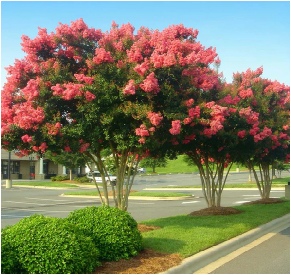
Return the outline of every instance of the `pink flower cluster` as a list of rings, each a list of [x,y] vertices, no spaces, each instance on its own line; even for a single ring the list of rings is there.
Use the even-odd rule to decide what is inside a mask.
[[[134,69],[134,71],[138,73],[140,76],[144,76],[144,75],[149,68],[150,67],[150,63],[146,57],[145,60],[143,63],[139,64],[136,65]]]
[[[36,130],[39,126],[40,123],[44,120],[45,116],[43,109],[40,107],[34,108],[31,103],[32,102],[25,102],[20,105],[15,106],[13,121],[13,123],[18,125],[21,128],[25,130],[32,129]]]
[[[81,90],[84,86],[83,84],[69,83],[63,85],[63,89],[60,84],[55,85],[57,86],[52,86],[51,88],[54,92],[53,91],[53,95],[57,96],[61,96],[64,100],[70,100],[78,96],[82,96],[82,94]]]
[[[135,130],[136,134],[137,135],[143,137],[149,136],[149,131],[147,129],[146,125],[142,124],[141,123],[140,127]]]
[[[149,119],[152,125],[153,124],[154,126],[158,126],[161,122],[163,120],[163,116],[160,113],[150,112],[147,115],[147,116]]]
[[[60,122],[58,122],[54,124],[48,123],[46,123],[46,127],[48,131],[48,135],[52,135],[54,136],[58,134],[62,126]]]
[[[22,90],[22,93],[25,99],[29,101],[34,99],[38,97],[39,95],[39,84],[40,80],[38,79],[30,79],[27,83],[26,88],[25,86]]]
[[[172,121],[172,127],[169,131],[172,135],[176,135],[180,134],[181,130],[181,121],[179,120],[176,120]]]
[[[26,134],[27,135],[23,135],[21,138],[24,143],[29,143],[33,141],[32,137]]]
[[[57,85],[51,87],[51,90],[53,90],[53,95],[62,97],[65,100],[71,100],[77,97],[80,97],[84,95],[87,101],[91,101],[95,99],[96,97],[95,95],[88,91],[84,92],[82,91],[85,86],[83,85],[85,84],[70,83],[66,83],[68,84],[59,85],[61,84],[55,84]]]
[[[94,79],[95,78],[86,76],[83,74],[74,74],[75,78],[80,82],[83,82],[87,84],[92,84],[94,80]]]
[[[126,95],[134,95],[135,93],[135,84],[134,80],[130,79],[128,83],[123,90],[123,94]]]
[[[251,88],[247,88],[249,89],[244,90],[246,89],[241,89],[239,92],[239,96],[243,99],[250,97],[254,96],[253,95],[253,92]]]
[[[254,124],[258,122],[259,118],[259,113],[255,112],[250,108],[252,107],[246,107],[248,108],[243,108],[239,111],[239,115],[244,118],[246,119],[248,124]]]
[[[63,24],[60,23],[58,27],[56,29],[56,35],[62,37],[62,36],[66,37],[79,38],[79,36],[80,36],[86,39],[99,41],[98,40],[102,37],[102,33],[101,30],[97,30],[92,28],[88,28],[88,26],[84,23],[83,19],[78,19],[78,20],[71,22],[71,25]]]
[[[215,104],[215,102],[213,101],[205,104],[205,107],[211,109],[210,115],[211,115],[210,123],[209,124],[210,128],[208,128],[208,127],[203,130],[203,134],[208,137],[212,137],[211,136],[216,134],[221,130],[224,128],[223,124],[227,116],[229,116],[228,108],[227,107],[223,107],[219,105]]]
[[[48,147],[47,143],[46,142],[42,142],[40,146],[34,146],[33,145],[32,150],[36,152],[41,151],[41,153],[44,153]]]
[[[262,140],[266,138],[271,136],[272,134],[272,130],[269,128],[265,126],[263,130],[263,131],[258,134],[254,135],[254,140],[257,144],[257,142]]]
[[[158,81],[155,77],[155,75],[153,71],[152,73],[150,73],[140,85],[140,88],[143,90],[148,93],[154,93],[154,94],[159,92],[160,90],[159,86]]]
[[[98,64],[105,63],[110,63],[114,61],[111,55],[111,53],[102,48],[97,48],[95,51],[95,56],[93,58],[93,62],[98,65]]]
[[[140,127],[135,129],[135,131],[136,135],[142,137],[139,139],[139,143],[140,143],[144,144],[146,140],[146,137],[150,136],[150,133],[153,133],[155,131],[155,127],[150,127],[148,130],[146,126],[147,125],[141,124]]]

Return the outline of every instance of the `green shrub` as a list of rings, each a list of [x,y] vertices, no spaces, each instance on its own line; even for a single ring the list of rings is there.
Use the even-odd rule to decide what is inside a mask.
[[[78,177],[74,178],[74,180],[81,183],[85,183],[89,182],[89,179],[85,176],[81,177]]]
[[[142,237],[137,227],[137,222],[132,218],[128,212],[120,210],[116,208],[106,206],[96,207],[88,207],[71,212],[67,219],[72,223],[84,231],[89,236],[91,236],[100,253],[100,259],[106,261],[116,261],[120,259],[127,259],[138,254],[142,247]]]
[[[19,255],[18,251],[13,244],[13,239],[11,239],[11,227],[13,226],[9,226],[1,230],[1,274],[20,274],[25,273],[25,270],[23,269],[19,259]]]
[[[1,269],[2,273],[10,273],[17,274],[21,273],[38,274],[69,274],[92,273],[96,267],[101,264],[98,260],[99,255],[98,250],[95,246],[90,237],[84,235],[83,232],[73,227],[65,219],[46,217],[39,215],[34,215],[23,219],[12,227],[3,230],[2,235],[2,254]],[[9,257],[14,256],[15,264],[11,265]]]
[[[69,180],[69,176],[66,176],[58,175],[50,178],[52,179],[50,180],[55,181],[62,181]]]

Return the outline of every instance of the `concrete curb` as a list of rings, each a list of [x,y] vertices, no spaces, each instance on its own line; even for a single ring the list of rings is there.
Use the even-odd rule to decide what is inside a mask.
[[[192,196],[173,197],[156,197],[138,196],[129,196],[129,200],[160,200],[158,201],[165,200],[184,200],[191,199],[194,197]],[[73,195],[68,195],[62,194],[59,196],[64,197],[71,197],[94,198],[99,198],[99,196],[91,196]],[[109,199],[113,199],[113,197],[109,196]]]
[[[239,236],[233,238],[220,244],[198,253],[188,258],[184,259],[180,265],[170,269],[160,274],[192,274],[196,271],[223,257],[240,248],[250,243],[268,233],[273,232],[279,232],[284,229],[290,226],[290,214],[288,214],[263,225],[262,225]]]

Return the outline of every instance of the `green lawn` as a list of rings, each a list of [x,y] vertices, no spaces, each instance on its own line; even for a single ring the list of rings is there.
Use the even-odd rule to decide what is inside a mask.
[[[192,216],[184,215],[158,219],[142,222],[142,224],[157,226],[162,228],[143,233],[144,244],[145,248],[152,249],[160,252],[169,253],[178,253],[183,257],[188,257],[208,248],[218,244],[248,231],[272,220],[280,217],[290,212],[290,201],[284,201],[283,203],[260,205],[244,205],[233,207],[244,212],[238,214],[223,216]]]
[[[172,160],[168,160],[167,165],[166,167],[156,167],[156,173],[159,174],[179,173],[191,173],[198,172],[198,168],[194,165],[189,166],[183,159],[184,157],[185,156],[181,155],[177,157],[177,159]],[[152,174],[152,168],[148,167],[145,167],[146,169],[147,174]],[[231,169],[231,171],[236,171],[236,168],[238,168],[238,166],[235,164],[234,164]],[[239,167],[240,168],[240,171],[247,171],[249,170],[245,167]]]

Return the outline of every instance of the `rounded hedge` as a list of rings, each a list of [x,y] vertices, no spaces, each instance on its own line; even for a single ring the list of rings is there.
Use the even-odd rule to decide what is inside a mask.
[[[96,267],[100,265],[98,258],[99,253],[91,238],[83,234],[83,232],[74,227],[64,219],[47,217],[40,215],[34,215],[23,219],[15,225],[2,230],[2,238],[1,251],[2,249],[1,269],[2,273],[18,274],[22,273],[39,274],[77,274],[92,273]],[[13,258],[13,264],[11,261]]]
[[[100,259],[106,261],[116,261],[120,259],[127,259],[138,254],[138,253],[142,248],[142,237],[138,229],[136,221],[131,217],[129,213],[113,207],[106,206],[94,207],[88,207],[71,212],[67,218],[68,220],[82,230],[83,230],[86,235],[91,236],[100,253]]]

